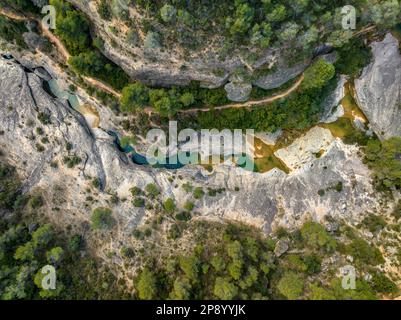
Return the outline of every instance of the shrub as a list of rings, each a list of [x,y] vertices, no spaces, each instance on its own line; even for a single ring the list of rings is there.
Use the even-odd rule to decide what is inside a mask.
[[[171,214],[172,213],[175,211],[176,207],[174,200],[172,198],[168,198],[164,203],[163,206],[166,212]]]
[[[289,300],[295,300],[301,298],[303,292],[304,282],[298,275],[292,272],[286,272],[281,278],[278,283],[277,286],[278,291]]]
[[[378,265],[384,263],[383,257],[379,249],[371,245],[361,238],[358,237],[352,241],[346,248],[346,253],[352,256],[358,260],[361,264],[374,265],[372,266]]]
[[[156,198],[160,193],[160,191],[158,187],[154,184],[148,184],[145,188],[145,190],[148,196],[152,198]]]
[[[101,18],[105,20],[111,20],[112,16],[110,5],[106,0],[101,0],[98,6],[97,10]]]
[[[51,242],[54,238],[54,230],[51,224],[46,224],[38,228],[34,233],[33,231],[32,237],[33,243],[37,246],[42,247],[40,246],[45,246]]]
[[[330,80],[335,76],[335,69],[333,65],[327,62],[323,59],[319,59],[314,63],[306,70],[304,74],[305,78],[302,84],[302,89],[320,88],[324,87],[328,82]]]
[[[43,206],[44,205],[44,201],[42,196],[38,195],[39,196],[33,196],[29,199],[28,204],[28,206],[32,209],[37,209]]]
[[[324,247],[330,250],[336,248],[336,243],[334,239],[329,235],[322,225],[312,221],[308,221],[303,225],[301,229],[301,233],[302,237],[306,244],[311,247],[316,249]]]
[[[365,159],[368,165],[374,172],[373,176],[375,180],[376,187],[380,190],[385,190],[391,188],[401,189],[401,163],[400,159],[401,155],[401,138],[395,137],[381,142],[378,140],[372,140],[368,142],[365,151],[366,156]]]
[[[169,230],[168,234],[169,238],[174,240],[179,238],[181,236],[182,232],[177,224],[172,224]]]
[[[215,281],[214,290],[213,292],[215,296],[219,299],[224,300],[229,300],[233,299],[237,296],[238,292],[238,288],[232,283],[231,283],[229,279],[220,277],[217,277]]]
[[[83,240],[81,236],[79,235],[74,235],[70,240],[68,243],[68,248],[73,252],[77,252],[82,248],[83,244]]]
[[[397,221],[401,219],[401,200],[399,200],[397,205],[395,207],[392,213],[392,215],[396,220]]]
[[[144,193],[143,192],[140,188],[139,188],[135,186],[136,187],[131,188],[130,191],[133,197],[134,196],[138,196]]]
[[[99,207],[101,208],[96,208],[93,212],[91,219],[93,229],[107,230],[111,228],[115,225],[115,221],[113,217],[112,218],[112,214],[111,209]]]
[[[197,187],[197,189],[196,187],[194,191],[193,195],[194,193],[194,198],[196,199],[200,199],[204,196],[204,192],[202,187]]]
[[[142,239],[144,238],[144,237],[143,233],[139,230],[137,229],[136,228],[133,232],[133,234],[134,238],[139,239],[137,240]]]
[[[129,259],[134,257],[135,255],[135,254],[134,250],[130,247],[122,247],[121,250],[121,255],[124,257],[129,258]]]
[[[139,197],[138,197],[134,199],[133,204],[136,207],[144,207],[145,203],[145,200],[143,198]]]
[[[372,283],[373,287],[376,292],[389,294],[393,293],[397,293],[399,291],[397,285],[382,273],[381,272],[377,272],[372,275]]]
[[[97,189],[99,189],[101,185],[101,182],[99,178],[94,178],[92,181],[92,186]]]
[[[138,295],[141,300],[149,300],[154,299],[156,298],[157,290],[156,278],[152,272],[147,268],[144,268],[139,277],[137,286],[138,294]]]
[[[183,184],[182,187],[186,193],[189,193],[193,191],[193,186],[188,182],[187,182]]]
[[[177,12],[177,11],[174,6],[167,4],[166,4],[161,8],[160,13],[161,17],[163,21],[168,23],[169,22],[173,21],[175,19]]]
[[[141,108],[145,107],[149,102],[149,89],[144,85],[138,82],[127,86],[123,88],[122,92],[121,105],[121,110],[125,112],[132,112]]]
[[[46,252],[46,256],[49,263],[55,264],[59,263],[62,259],[64,255],[64,250],[60,247],[55,247],[50,250],[51,251]]]
[[[367,216],[366,216],[362,222],[362,225],[366,227],[370,232],[374,233],[379,231],[385,228],[386,226],[386,221],[380,216],[379,216],[371,214]]]
[[[193,202],[187,201],[184,205],[184,209],[190,212],[191,211],[193,210],[195,205],[194,204]]]
[[[183,212],[176,214],[175,218],[180,221],[189,221],[191,218],[191,214],[188,212]]]
[[[37,117],[40,122],[44,125],[47,125],[51,123],[50,117],[51,116],[43,112],[40,112]]]

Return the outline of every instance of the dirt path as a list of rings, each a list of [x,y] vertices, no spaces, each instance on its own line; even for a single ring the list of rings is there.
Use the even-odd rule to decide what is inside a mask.
[[[90,77],[84,76],[83,75],[83,79],[90,84],[96,87],[113,95],[117,98],[120,99],[122,95],[118,92],[108,85],[101,81]]]
[[[281,93],[259,100],[250,100],[246,102],[242,103],[234,103],[220,106],[214,107],[214,110],[220,110],[232,108],[244,108],[261,105],[273,102],[287,96],[296,90],[300,86],[304,79],[304,75],[301,75],[297,81],[288,89]],[[184,113],[189,113],[201,111],[206,112],[210,110],[210,108],[202,107],[204,108],[196,108],[184,110],[180,110],[179,112]]]

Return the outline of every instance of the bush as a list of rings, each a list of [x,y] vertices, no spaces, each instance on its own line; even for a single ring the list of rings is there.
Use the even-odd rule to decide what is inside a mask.
[[[319,59],[314,63],[305,71],[304,76],[305,78],[302,84],[302,89],[323,88],[335,75],[335,69],[333,65],[327,62],[323,59]]]
[[[204,192],[202,187],[199,187],[195,188],[195,189],[193,194],[195,199],[200,199],[204,196]]]
[[[180,221],[189,221],[191,218],[191,214],[188,212],[183,212],[176,214],[175,218]]]
[[[190,212],[194,209],[194,205],[195,206],[193,202],[187,201],[184,205],[184,209]]]
[[[301,230],[301,234],[304,241],[307,246],[318,249],[323,247],[329,250],[335,249],[336,245],[335,241],[327,232],[322,225],[312,221],[308,221],[302,226]]]
[[[92,224],[92,228],[96,230],[96,229],[105,230],[111,229],[115,224],[116,222],[112,216],[112,213],[110,209],[106,208],[96,208],[93,212],[91,219]]]
[[[360,238],[355,238],[346,248],[346,253],[352,256],[357,259],[359,263],[369,265],[374,265],[372,266],[378,265],[384,263],[384,259],[379,249],[371,245],[364,240]]]
[[[47,125],[51,123],[50,117],[51,116],[43,112],[40,112],[37,117],[40,122],[45,125]]]
[[[145,200],[142,198],[138,197],[134,199],[133,204],[136,207],[144,207],[145,203]]]
[[[371,214],[367,216],[366,216],[362,222],[362,225],[367,228],[370,232],[374,233],[379,231],[385,228],[386,224],[386,221],[380,216],[379,216]]]
[[[39,196],[33,196],[29,199],[28,204],[28,206],[32,209],[37,209],[43,206],[44,205],[44,201],[42,196],[38,195]]]
[[[372,140],[368,142],[365,151],[365,159],[368,165],[374,172],[373,176],[374,178],[376,187],[380,190],[387,190],[391,188],[401,189],[401,163],[400,159],[401,149],[401,138],[395,137],[381,142],[378,140]]]
[[[169,198],[164,202],[163,206],[166,212],[170,214],[175,212],[176,206],[174,200],[171,198]]]
[[[278,283],[277,286],[278,291],[289,300],[293,300],[300,299],[302,295],[303,292],[304,282],[298,275],[292,272],[286,272],[281,278]]]
[[[68,243],[68,248],[73,252],[78,252],[83,246],[83,240],[81,236],[79,235],[74,235],[70,240]]]
[[[112,18],[112,14],[111,9],[109,3],[105,0],[101,0],[98,6],[97,10],[101,18],[105,20],[111,20]]]
[[[375,291],[381,293],[390,294],[397,293],[399,290],[396,284],[387,277],[382,273],[381,272],[377,272],[372,275],[372,281],[373,287]]]
[[[140,188],[139,188],[135,186],[136,187],[131,188],[130,191],[133,197],[134,196],[138,196],[144,193],[143,192]]]
[[[238,288],[226,278],[218,277],[215,281],[214,290],[213,292],[215,296],[219,299],[224,300],[231,300],[235,298],[237,296],[238,292]]]
[[[138,82],[127,86],[123,88],[122,92],[121,105],[121,110],[125,112],[132,112],[139,109],[144,107],[149,104],[149,89],[144,85]]]
[[[144,269],[141,273],[138,280],[137,287],[139,299],[144,300],[151,300],[156,298],[157,290],[156,278],[152,272],[147,268],[144,268]]]
[[[164,22],[171,22],[175,19],[177,12],[177,11],[174,7],[174,6],[167,4],[166,4],[161,8],[160,13],[161,17]]]
[[[160,193],[160,191],[158,187],[154,184],[148,184],[147,186],[146,184],[145,190],[148,196],[152,198],[156,198]]]
[[[37,229],[36,231],[32,233],[32,238],[33,242],[36,246],[41,247],[48,245],[54,238],[54,230],[51,224],[45,224]]]

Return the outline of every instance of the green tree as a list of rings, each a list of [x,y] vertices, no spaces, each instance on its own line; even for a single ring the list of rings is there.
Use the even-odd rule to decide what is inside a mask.
[[[273,23],[283,21],[286,17],[287,13],[286,9],[284,5],[277,5],[271,12],[266,15],[266,17],[268,21]]]
[[[155,198],[160,194],[160,190],[159,189],[155,184],[151,183],[151,184],[146,185],[145,190],[149,197],[154,198]]]
[[[37,229],[32,235],[32,239],[35,245],[39,247],[41,247],[45,246],[51,242],[54,238],[54,230],[52,225],[50,224],[45,224]]]
[[[401,163],[400,159],[401,149],[401,138],[394,137],[382,142],[378,140],[369,140],[365,149],[366,161],[368,165],[373,171],[376,187],[382,190],[392,188],[401,189]]]
[[[122,91],[121,104],[121,110],[124,112],[132,112],[142,108],[146,106],[149,102],[149,90],[146,86],[139,82],[135,82],[137,83],[127,85]]]
[[[295,39],[300,29],[300,27],[294,22],[289,22],[285,24],[280,31],[278,37],[281,42],[285,42],[290,41]]]
[[[57,14],[57,27],[55,31],[56,34],[66,46],[69,52],[74,56],[86,51],[91,44],[90,30],[88,21],[86,19],[79,11],[75,10],[70,4],[60,0],[50,0],[50,5],[55,6]]]
[[[156,298],[157,296],[157,285],[156,278],[152,272],[147,268],[144,268],[139,277],[138,283],[137,285],[138,295],[141,300],[151,300]]]
[[[281,278],[278,283],[277,286],[278,291],[289,300],[295,300],[301,298],[303,291],[304,286],[304,282],[298,275],[293,272],[286,272]]]
[[[305,77],[302,86],[303,89],[318,88],[318,89],[323,88],[325,84],[335,76],[335,69],[333,65],[327,62],[323,59],[319,59],[314,63],[305,71],[304,76]]]
[[[308,246],[318,249],[318,248],[325,247],[329,249],[334,249],[336,246],[335,240],[329,235],[322,225],[318,223],[312,221],[308,221],[302,226],[301,230],[301,234],[303,239]]]
[[[197,199],[201,199],[204,195],[205,194],[202,187],[196,187],[194,190],[193,195],[194,193],[194,198]]]
[[[189,92],[187,92],[180,96],[180,102],[186,107],[188,107],[195,103],[195,99],[193,94]]]
[[[55,247],[48,251],[47,251],[46,255],[48,262],[52,264],[56,264],[60,262],[63,258],[64,254],[64,250],[60,247]]]
[[[32,242],[28,242],[23,245],[18,247],[15,252],[14,257],[14,259],[24,261],[30,261],[34,260],[34,258],[36,247],[34,243]]]
[[[378,2],[373,0],[368,1],[371,11],[371,17],[374,23],[384,28],[391,28],[399,22],[399,17],[401,9],[400,5],[398,0],[390,0],[382,1]]]
[[[224,260],[221,256],[217,255],[211,259],[211,264],[216,271],[216,272],[220,272],[224,271],[224,270],[226,266]]]
[[[214,290],[214,294],[218,299],[225,300],[231,300],[235,298],[237,296],[238,292],[238,288],[226,278],[218,277],[217,277],[215,281]]]
[[[194,254],[193,254],[189,256],[181,256],[179,259],[179,265],[182,270],[185,274],[188,279],[192,282],[196,282],[198,278],[198,274],[199,270],[200,262],[199,258]]]
[[[191,286],[190,282],[187,278],[183,277],[179,277],[175,279],[173,287],[173,291],[170,294],[170,298],[174,300],[189,300],[191,295],[190,290],[191,290]]]
[[[156,49],[161,47],[161,39],[160,34],[159,34],[156,32],[148,32],[144,40],[144,48],[147,49]]]
[[[177,11],[174,6],[167,4],[166,4],[161,8],[160,13],[161,17],[164,22],[168,23],[173,21],[176,17]]]

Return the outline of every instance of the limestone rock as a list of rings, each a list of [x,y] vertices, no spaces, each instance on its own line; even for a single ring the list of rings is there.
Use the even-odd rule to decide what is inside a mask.
[[[309,63],[310,62],[305,62],[291,67],[287,67],[281,64],[278,65],[278,70],[267,75],[259,78],[253,82],[253,84],[263,89],[268,90],[278,88],[289,81],[293,79],[299,75],[305,70]]]
[[[372,130],[382,139],[387,139],[394,136],[401,136],[401,72],[401,56],[399,50],[399,44],[397,39],[388,32],[383,41],[372,43],[373,61],[364,69],[360,78],[355,81],[355,86],[358,103],[360,107],[368,119]]]
[[[345,217],[356,220],[368,211],[378,206],[377,194],[373,192],[369,171],[358,156],[358,147],[345,145],[339,140],[327,140],[324,155],[318,158],[311,155],[322,146],[307,146],[308,136],[298,143],[305,146],[306,156],[298,159],[291,151],[298,152],[296,147],[289,148],[282,159],[295,159],[286,161],[295,169],[289,175],[276,168],[264,174],[247,171],[231,165],[217,165],[211,173],[200,166],[192,165],[179,169],[180,180],[170,181],[175,171],[136,165],[125,154],[118,151],[112,138],[105,131],[118,129],[118,120],[107,107],[97,106],[101,117],[99,128],[90,128],[82,115],[73,109],[63,100],[53,98],[43,88],[43,78],[38,76],[42,71],[36,71],[35,61],[30,61],[30,71],[14,61],[0,58],[0,126],[4,132],[0,137],[0,146],[6,160],[16,166],[24,181],[24,190],[43,189],[52,207],[63,207],[63,214],[56,217],[66,223],[83,224],[88,221],[92,209],[85,206],[85,190],[94,178],[101,180],[101,188],[98,192],[96,206],[106,206],[111,192],[121,198],[131,199],[129,188],[136,186],[143,189],[148,183],[155,183],[160,189],[163,199],[173,197],[179,205],[191,200],[191,194],[186,193],[180,185],[187,182],[196,187],[226,190],[214,197],[206,195],[195,203],[199,218],[216,220],[225,219],[247,223],[269,233],[273,222],[290,228],[299,226],[307,215],[321,222],[326,215]],[[134,208],[130,201],[120,201],[112,210],[119,223],[121,233],[129,235],[134,228],[144,222],[144,217],[153,213],[143,208]],[[49,139],[42,153],[36,148],[41,139],[34,134],[37,127],[41,127]],[[318,194],[319,190],[328,188],[338,181],[343,181],[343,192],[329,191],[322,197]],[[79,156],[83,160],[73,168],[68,168],[64,162],[64,157]],[[50,122],[44,124],[39,120],[41,114],[48,114]],[[58,75],[48,70],[50,75],[64,78],[62,72]],[[66,143],[72,143],[73,148],[67,151]],[[58,169],[51,167],[52,162],[58,162]],[[299,169],[295,168],[299,160],[303,164]]]
[[[289,241],[286,239],[280,239],[276,244],[274,251],[275,256],[278,257],[282,256],[282,255],[288,251],[289,247]]]
[[[252,90],[252,85],[248,83],[231,82],[225,85],[225,89],[227,93],[227,98],[232,101],[237,102],[244,102],[248,100]]]

